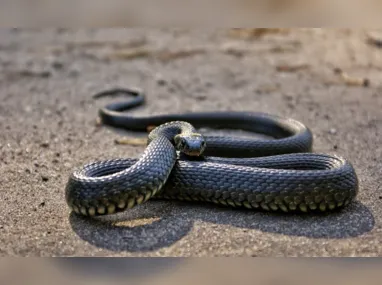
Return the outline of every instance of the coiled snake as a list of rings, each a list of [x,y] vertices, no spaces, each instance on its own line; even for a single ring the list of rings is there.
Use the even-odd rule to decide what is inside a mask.
[[[356,197],[358,190],[358,180],[353,166],[343,157],[312,153],[312,132],[303,124],[295,120],[261,113],[241,112],[213,112],[159,115],[147,117],[134,117],[122,112],[145,103],[144,95],[139,91],[120,89],[114,89],[96,94],[95,98],[121,93],[133,96],[133,100],[110,104],[99,111],[100,116],[103,124],[135,131],[147,131],[148,126],[157,126],[149,133],[147,147],[141,157],[136,159],[128,158],[89,163],[71,174],[66,189],[66,200],[71,209],[78,214],[88,216],[112,214],[127,210],[148,200],[159,198],[209,202],[234,207],[290,212],[326,211],[344,207]],[[263,140],[251,138],[201,135],[195,130],[202,127],[237,129],[269,135],[275,139]]]

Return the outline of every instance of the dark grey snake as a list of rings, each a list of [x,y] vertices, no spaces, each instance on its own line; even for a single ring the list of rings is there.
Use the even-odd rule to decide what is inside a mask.
[[[358,180],[354,169],[348,161],[338,156],[311,153],[313,141],[311,131],[301,123],[295,120],[261,113],[239,112],[213,112],[161,115],[146,117],[134,117],[122,112],[144,103],[144,94],[132,90],[115,89],[95,94],[96,98],[121,93],[134,96],[131,101],[114,103],[102,108],[99,113],[103,124],[136,131],[147,131],[148,126],[157,126],[149,134],[147,148],[139,159],[124,158],[91,163],[76,171],[70,176],[66,189],[66,200],[71,209],[78,214],[88,216],[111,214],[127,210],[150,199],[159,198],[209,202],[227,206],[289,212],[327,211],[343,207],[356,197],[358,190]],[[216,136],[203,136],[194,129],[202,127],[237,129],[269,135],[275,139],[263,140],[251,138]]]

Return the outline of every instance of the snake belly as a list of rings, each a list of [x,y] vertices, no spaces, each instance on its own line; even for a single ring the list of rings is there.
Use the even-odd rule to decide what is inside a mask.
[[[149,138],[147,147],[139,158],[115,159],[90,163],[72,173],[66,187],[66,202],[75,213],[86,216],[95,216],[111,214],[125,211],[150,199],[170,199],[190,201],[209,202],[232,207],[241,207],[271,211],[296,212],[308,212],[333,210],[348,205],[358,194],[358,179],[352,164],[343,158],[333,155],[311,153],[313,140],[311,131],[302,123],[292,119],[262,113],[248,112],[207,112],[159,115],[147,117],[134,117],[122,112],[142,104],[144,100],[143,94],[134,91],[117,89],[97,94],[99,97],[116,93],[124,93],[135,96],[131,101],[111,104],[100,110],[101,121],[106,125],[138,131],[146,131],[149,126],[163,126],[169,123],[180,132],[195,132],[194,128],[203,127],[237,129],[269,135],[274,139],[262,140],[251,138],[204,135],[207,146],[201,158],[191,158],[177,154],[171,137],[175,134],[168,132]]]

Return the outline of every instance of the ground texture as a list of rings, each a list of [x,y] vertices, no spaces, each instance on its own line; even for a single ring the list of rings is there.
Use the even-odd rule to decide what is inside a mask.
[[[0,254],[23,256],[130,256],[378,256],[382,254],[382,185],[380,177],[382,170],[382,75],[382,49],[367,42],[363,30],[307,30],[275,31],[269,34],[222,31],[121,29],[67,31],[63,30],[0,30],[0,171]],[[259,111],[292,117],[305,123],[315,134],[314,151],[342,155],[353,163],[359,177],[360,187],[357,201],[339,213],[318,216],[271,214],[183,202],[151,201],[125,214],[103,221],[91,221],[71,215],[64,199],[64,190],[68,177],[73,169],[94,160],[124,157],[138,157],[145,146],[118,145],[113,142],[125,134],[96,124],[97,109],[113,99],[92,100],[91,94],[110,87],[139,87],[147,93],[147,105],[134,111],[136,115],[186,111],[215,110],[238,110]]]

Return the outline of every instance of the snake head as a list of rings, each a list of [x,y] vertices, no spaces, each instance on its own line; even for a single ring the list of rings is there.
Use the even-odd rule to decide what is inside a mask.
[[[192,156],[201,156],[204,151],[206,147],[206,142],[204,138],[201,134],[193,133],[191,134],[186,134],[184,135],[180,134],[175,136],[174,139],[176,149],[181,152],[187,155]]]

